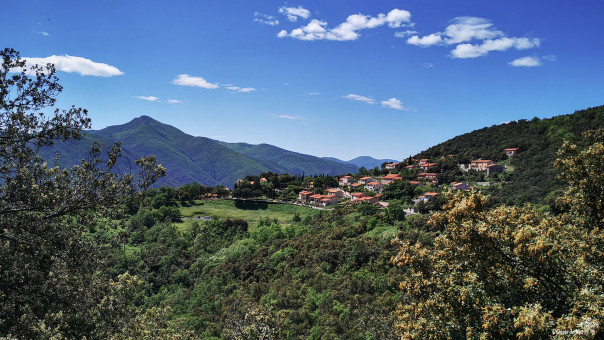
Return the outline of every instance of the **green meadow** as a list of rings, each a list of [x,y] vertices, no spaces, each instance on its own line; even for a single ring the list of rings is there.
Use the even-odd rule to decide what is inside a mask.
[[[198,216],[204,217],[205,216],[218,217],[222,219],[242,219],[248,222],[250,228],[255,227],[261,218],[277,219],[281,225],[290,224],[297,212],[302,220],[309,215],[313,216],[319,212],[319,210],[295,205],[260,201],[250,201],[219,200],[207,201],[198,200],[190,206],[185,206],[181,207],[181,213],[183,218],[182,222],[175,223],[179,229],[183,230],[188,228],[196,220],[192,219]]]

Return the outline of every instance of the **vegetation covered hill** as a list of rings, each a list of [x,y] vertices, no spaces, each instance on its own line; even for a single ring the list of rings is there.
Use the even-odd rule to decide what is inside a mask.
[[[190,136],[169,125],[161,123],[147,116],[141,116],[126,124],[107,127],[101,130],[88,130],[82,140],[67,140],[42,149],[41,154],[47,161],[53,160],[56,154],[60,154],[59,165],[70,166],[78,163],[86,157],[93,141],[97,140],[104,145],[111,145],[116,141],[121,142],[122,156],[116,166],[116,170],[122,173],[130,173],[134,167],[134,160],[146,155],[155,155],[158,162],[168,169],[166,176],[158,181],[158,185],[179,186],[188,183],[196,182],[209,186],[223,185],[230,188],[237,180],[247,175],[265,172],[299,174],[325,174],[334,175],[343,173],[356,172],[357,166],[339,164],[316,157],[289,151],[268,144],[254,145],[241,143],[233,144],[219,142],[203,137]]]
[[[506,180],[507,185],[502,186],[500,190],[492,193],[495,199],[500,202],[512,202],[521,203],[525,201],[540,203],[550,202],[561,192],[563,185],[556,177],[559,172],[552,165],[557,156],[556,152],[565,140],[581,143],[581,134],[586,131],[604,127],[604,106],[599,106],[548,119],[521,120],[484,128],[461,135],[434,146],[418,154],[414,158],[423,158],[438,159],[452,155],[456,163],[467,164],[476,158],[489,159],[496,162],[504,161],[507,157],[503,149],[510,148],[520,148],[521,153],[513,157],[508,161],[514,170],[510,172]]]
[[[276,164],[286,169],[289,174],[305,174],[309,175],[318,174],[327,174],[334,175],[350,173],[356,173],[359,167],[353,164],[343,164],[326,159],[290,151],[268,144],[261,144],[255,145],[244,143],[234,143],[218,142],[230,149],[257,160],[261,160],[268,161],[272,164]]]

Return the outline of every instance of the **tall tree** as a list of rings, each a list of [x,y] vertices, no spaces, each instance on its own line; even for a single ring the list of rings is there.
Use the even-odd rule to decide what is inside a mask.
[[[68,169],[50,167],[38,155],[39,148],[63,140],[82,137],[82,130],[91,126],[85,109],[72,107],[68,110],[55,109],[51,115],[42,111],[55,105],[55,99],[62,89],[58,82],[53,65],[27,67],[17,52],[11,49],[0,50],[2,64],[0,71],[0,337],[41,338],[60,335],[66,337],[102,337],[103,331],[90,315],[93,309],[103,318],[110,319],[117,315],[109,308],[96,308],[106,296],[109,281],[102,276],[102,257],[97,246],[85,237],[85,232],[102,218],[111,218],[120,208],[120,203],[136,190],[132,175],[118,175],[112,171],[120,152],[119,143],[111,147],[105,153],[99,143],[94,143],[89,156],[78,165]],[[156,165],[153,159],[146,158],[139,164],[154,174],[161,173],[161,167]]]

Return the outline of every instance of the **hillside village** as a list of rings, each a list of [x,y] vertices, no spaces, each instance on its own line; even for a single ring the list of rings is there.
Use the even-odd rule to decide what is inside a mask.
[[[487,187],[491,183],[483,179],[492,180],[499,174],[509,171],[507,161],[497,163],[487,159],[476,159],[467,164],[459,164],[455,162],[453,154],[439,159],[416,159],[411,157],[400,163],[384,163],[381,167],[370,170],[360,169],[359,173],[330,178],[329,185],[316,185],[317,178],[306,182],[296,193],[295,197],[290,196],[290,200],[285,200],[300,205],[323,208],[339,204],[351,204],[366,203],[381,207],[388,207],[391,200],[399,200],[408,207],[407,213],[415,213],[415,208],[436,200],[444,191],[457,190],[469,191],[473,188]],[[275,188],[265,177],[261,177],[254,181],[249,175],[247,179],[240,179],[236,182],[233,197],[244,197],[243,192],[236,189],[260,187],[265,188],[272,185],[274,192],[283,200],[287,190]],[[508,148],[502,151],[509,158],[520,152],[520,148]],[[257,189],[252,197],[261,193]]]

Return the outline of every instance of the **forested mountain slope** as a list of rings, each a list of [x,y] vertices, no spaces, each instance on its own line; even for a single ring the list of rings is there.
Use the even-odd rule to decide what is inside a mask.
[[[82,140],[69,140],[41,149],[41,156],[52,165],[56,154],[60,154],[59,165],[66,166],[78,164],[81,159],[87,157],[90,147],[95,140],[108,147],[117,141],[121,142],[122,155],[115,170],[124,173],[130,173],[136,168],[134,160],[147,155],[154,155],[159,163],[168,169],[166,176],[158,181],[157,185],[179,186],[187,183],[196,182],[209,186],[223,185],[231,188],[237,179],[253,174],[268,172],[312,175],[317,174],[335,175],[357,171],[357,166],[340,164],[312,156],[286,150],[267,144],[253,145],[242,143],[228,143],[218,142],[208,138],[188,135],[174,127],[157,121],[147,116],[141,116],[126,124],[110,126],[101,130],[87,130]]]
[[[271,162],[287,169],[290,174],[325,174],[336,175],[350,173],[356,173],[359,167],[353,164],[344,164],[313,156],[290,151],[268,144],[260,144],[256,145],[244,143],[234,143],[218,142],[222,145],[232,150],[258,160],[262,160]]]
[[[474,159],[490,159],[496,162],[507,159],[504,149],[509,148],[520,148],[521,153],[511,158],[510,163],[514,170],[510,174],[507,182],[495,196],[498,200],[503,202],[512,200],[545,203],[549,195],[562,189],[563,184],[557,178],[558,171],[553,168],[552,164],[556,157],[556,153],[565,140],[581,144],[582,132],[604,127],[604,106],[599,106],[547,119],[534,118],[530,120],[521,120],[479,129],[456,137],[434,146],[417,154],[416,158],[439,159],[444,156],[451,155],[459,163],[467,164]]]

